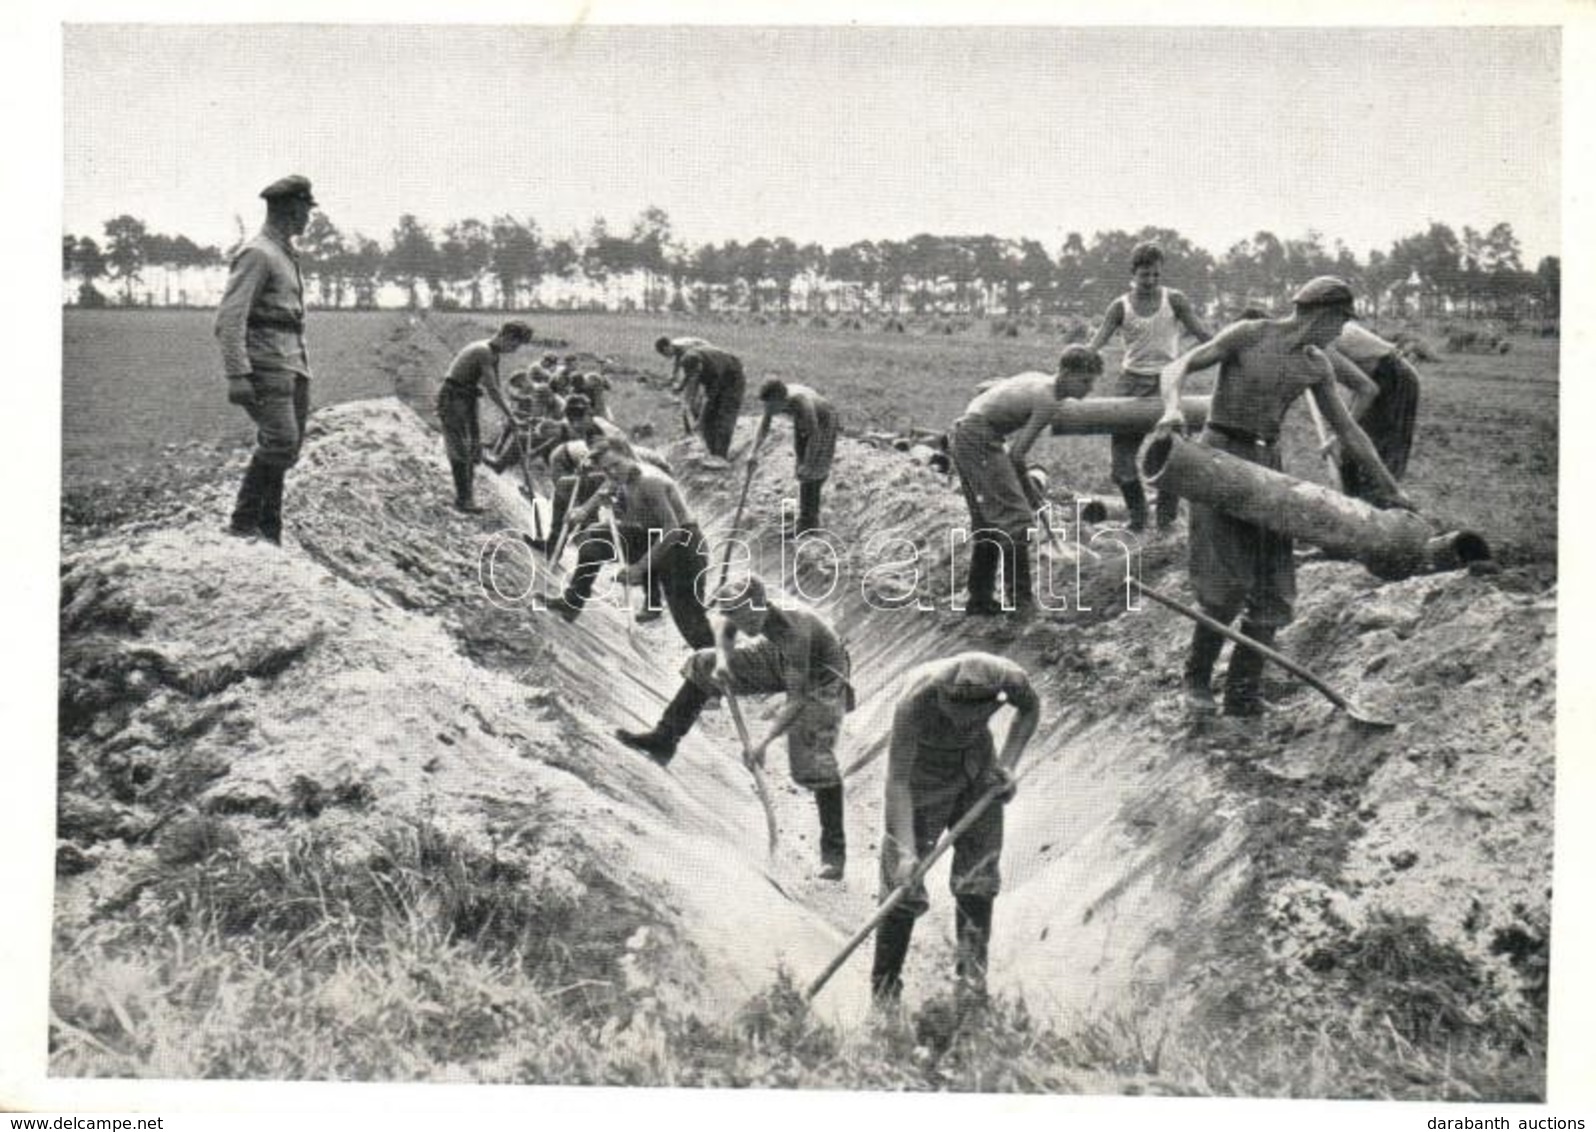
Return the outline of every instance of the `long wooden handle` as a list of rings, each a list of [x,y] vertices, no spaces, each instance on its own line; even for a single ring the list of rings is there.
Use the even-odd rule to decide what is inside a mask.
[[[1188,605],[1149,587],[1135,577],[1127,579],[1131,585],[1144,595],[1241,645],[1254,649],[1266,658],[1296,675],[1312,686],[1343,711],[1355,714],[1353,707],[1347,699],[1309,669],[1246,635]]]
[[[891,912],[923,878],[935,863],[996,799],[1008,790],[1010,784],[1000,783],[988,789],[944,835],[930,853],[919,862],[908,880],[891,892],[878,906],[870,918],[852,937],[804,991],[803,998],[806,1002],[813,999],[835,973]]]
[[[1328,450],[1331,440],[1326,423],[1314,397],[1310,391],[1305,398],[1317,433],[1322,455],[1326,465],[1331,485],[1340,490],[1344,490],[1344,485],[1336,459]]]
[[[776,817],[763,770],[752,758],[752,740],[738,701],[729,684],[723,684],[722,688],[744,752],[743,760],[754,780],[756,791],[765,814],[767,827],[767,854],[773,856],[777,847],[779,831]]]
[[[739,530],[757,463],[761,445],[768,432],[771,416],[767,411],[762,418],[750,452],[744,480],[735,512],[731,529],[726,540],[718,577],[717,588],[725,584],[729,573],[729,566],[733,542]]]

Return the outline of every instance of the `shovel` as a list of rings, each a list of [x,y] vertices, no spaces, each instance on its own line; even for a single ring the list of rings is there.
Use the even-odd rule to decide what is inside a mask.
[[[628,616],[627,639],[630,646],[644,660],[651,659],[638,636],[639,630],[636,620],[636,613],[631,601],[630,592],[631,588],[626,576],[628,568],[625,558],[624,544],[621,539],[612,507],[608,511],[608,522],[611,539],[616,555],[620,562],[623,594]]]
[[[756,470],[760,448],[769,430],[771,422],[771,413],[767,410],[762,417],[750,450],[744,480],[730,531],[725,546],[719,573],[717,587],[725,584],[728,574],[733,542],[739,531],[753,477]]]
[[[986,811],[988,807],[1010,788],[1010,784],[999,783],[989,788],[943,836],[931,851],[919,861],[908,879],[889,894],[878,906],[870,918],[848,941],[841,950],[803,992],[803,1002],[811,1001],[861,944],[869,937],[892,910],[920,883],[931,868],[954,844],[959,837]],[[1020,776],[1014,775],[1011,782],[1017,784]]]
[[[1338,490],[1345,490],[1339,467],[1335,458],[1330,451],[1333,442],[1323,416],[1311,391],[1305,398],[1319,439],[1320,451],[1326,465],[1331,485]]]
[[[767,829],[767,855],[774,856],[778,840],[778,826],[763,769],[752,757],[753,744],[739,703],[728,682],[721,686],[743,750],[743,761],[753,777],[757,794],[765,813]]]
[[[1348,716],[1356,724],[1376,730],[1388,730],[1396,727],[1397,723],[1369,716],[1313,672],[1300,664],[1192,607],[1147,586],[1138,579],[1128,578],[1129,584],[1146,596],[1243,646],[1253,648],[1266,658],[1302,679]]]

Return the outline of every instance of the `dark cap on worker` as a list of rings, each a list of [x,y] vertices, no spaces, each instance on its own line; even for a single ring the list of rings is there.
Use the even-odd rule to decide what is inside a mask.
[[[1328,275],[1313,278],[1302,286],[1292,297],[1293,304],[1300,307],[1344,306],[1350,308],[1354,306],[1354,294],[1350,285],[1339,277]]]
[[[317,203],[313,197],[311,181],[302,175],[292,174],[273,182],[260,191],[259,196],[269,201],[273,200],[298,197],[314,207]]]

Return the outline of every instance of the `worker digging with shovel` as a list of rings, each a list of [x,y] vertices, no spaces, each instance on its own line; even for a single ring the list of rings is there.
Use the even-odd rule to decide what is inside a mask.
[[[705,705],[715,696],[786,694],[784,704],[767,734],[744,754],[753,766],[763,766],[767,750],[775,740],[785,736],[792,781],[814,793],[820,828],[820,880],[842,880],[846,856],[842,781],[835,754],[844,714],[855,706],[848,653],[833,627],[819,614],[799,604],[772,599],[760,578],[750,576],[719,585],[712,596],[711,607],[721,617],[714,647],[697,650],[682,667],[684,681],[653,729],[646,732],[616,731],[617,738],[662,766],[669,765],[682,738],[692,729]],[[739,646],[735,642],[739,633],[750,639]]]

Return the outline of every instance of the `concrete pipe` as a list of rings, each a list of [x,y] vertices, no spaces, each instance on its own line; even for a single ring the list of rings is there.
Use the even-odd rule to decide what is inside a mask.
[[[1143,455],[1143,476],[1152,486],[1172,488],[1179,496],[1217,508],[1237,518],[1324,549],[1329,555],[1357,560],[1378,576],[1392,581],[1418,573],[1448,571],[1491,558],[1488,542],[1476,532],[1454,531],[1437,535],[1425,519],[1406,510],[1379,508],[1335,490],[1252,463],[1227,452],[1177,437],[1150,443]]]
[[[1104,397],[1062,400],[1057,406],[1050,431],[1052,435],[1109,435],[1117,433],[1149,433],[1164,413],[1163,401],[1157,397]],[[1189,429],[1200,429],[1206,421],[1211,400],[1210,396],[1186,396],[1181,399],[1181,408]]]

